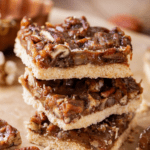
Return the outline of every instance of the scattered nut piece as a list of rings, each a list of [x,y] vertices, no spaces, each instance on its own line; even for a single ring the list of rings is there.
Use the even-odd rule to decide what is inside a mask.
[[[54,41],[54,39],[51,34],[47,31],[43,31],[43,30],[39,33],[42,35],[48,40],[52,42]]]
[[[53,59],[57,57],[59,54],[60,56],[58,57],[62,58],[67,57],[69,55],[70,51],[68,47],[60,44],[55,46],[55,50],[51,53],[51,55]]]
[[[0,54],[0,84],[7,85],[12,85],[14,82],[16,77],[17,67],[15,62],[11,61],[5,61],[5,57],[3,53],[1,51]]]
[[[7,148],[9,148],[13,146],[17,146],[21,144],[22,143],[20,135],[20,132],[15,128],[10,125],[5,121],[0,119],[0,149],[3,150]]]

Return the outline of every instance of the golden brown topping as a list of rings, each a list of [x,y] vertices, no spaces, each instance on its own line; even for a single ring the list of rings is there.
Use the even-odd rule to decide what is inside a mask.
[[[65,19],[64,23],[53,26],[53,25],[47,22],[45,27],[40,27],[32,23],[30,19],[24,18],[21,23],[21,29],[18,33],[18,37],[22,45],[26,48],[27,52],[33,59],[37,65],[44,68],[53,67],[60,67],[60,68],[77,66],[78,65],[84,65],[89,63],[91,64],[102,65],[116,63],[123,63],[128,64],[127,55],[132,55],[131,37],[125,35],[123,31],[119,28],[115,28],[111,30],[106,29],[101,27],[91,27],[85,17],[77,18],[73,17],[69,17]],[[35,47],[37,52],[32,52]]]

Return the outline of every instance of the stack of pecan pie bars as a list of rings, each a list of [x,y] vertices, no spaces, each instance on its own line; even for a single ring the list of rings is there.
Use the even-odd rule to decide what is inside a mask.
[[[141,102],[142,87],[131,77],[132,73],[129,66],[129,62],[132,58],[132,51],[131,38],[124,33],[121,29],[115,28],[111,30],[101,27],[96,27],[90,26],[85,17],[78,18],[72,17],[66,18],[62,24],[53,25],[47,22],[45,25],[40,27],[30,19],[24,17],[21,22],[21,27],[16,39],[15,52],[17,56],[21,58],[26,67],[25,72],[19,79],[19,80],[23,87],[23,97],[25,102],[37,109],[36,115],[32,116],[27,125],[28,132],[27,139],[31,142],[44,147],[49,147],[49,149],[60,150],[117,150],[125,139],[135,124],[135,113]]]

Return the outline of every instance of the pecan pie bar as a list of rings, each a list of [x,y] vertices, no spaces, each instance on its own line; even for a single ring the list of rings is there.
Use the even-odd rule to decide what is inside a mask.
[[[45,112],[51,122],[64,130],[77,129],[82,127],[86,127],[92,124],[96,124],[96,123],[101,121],[107,117],[112,114],[120,114],[128,112],[135,111],[138,107],[141,102],[141,97],[142,89],[140,85],[136,83],[134,79],[130,77],[128,78],[121,78],[113,79],[103,78],[91,79],[87,78],[79,79],[66,79],[60,80],[62,79],[52,80],[44,80],[36,79],[33,75],[30,69],[26,68],[25,74],[21,76],[19,80],[23,86],[24,91],[23,96],[26,103],[34,106],[37,110]]]
[[[122,144],[128,135],[132,127],[133,128],[136,124],[134,119],[134,115],[133,113],[118,115],[112,115],[108,118],[107,118],[103,121],[95,125],[92,125],[86,128],[77,129],[65,131],[61,129],[57,126],[51,123],[48,119],[45,114],[41,112],[42,113],[36,113],[36,115],[31,118],[29,123],[27,125],[28,133],[27,137],[30,142],[44,147],[47,147],[47,150],[55,149],[56,150],[68,150],[66,149],[73,150],[117,150]]]
[[[150,150],[150,125],[148,128],[141,133],[139,138],[138,147],[136,150]]]
[[[20,132],[15,128],[10,125],[5,121],[1,119],[0,120],[0,150],[2,150],[9,149],[9,150],[21,144],[22,143],[20,135]]]
[[[129,68],[129,61],[132,57],[132,49],[131,40],[130,36],[125,35],[123,31],[117,27],[111,30],[101,27],[96,27],[90,26],[88,22],[85,17],[77,18],[73,17],[69,17],[65,19],[64,23],[56,25],[53,25],[47,22],[46,25],[41,27],[34,23],[32,23],[32,20],[25,17],[21,22],[21,28],[17,35],[16,42],[14,50],[17,56],[21,58],[23,62],[27,67],[32,68],[35,77],[39,79],[44,79],[48,80],[53,79],[60,79],[81,78],[85,77],[94,78],[100,77],[109,78],[119,78],[128,77],[133,74]]]

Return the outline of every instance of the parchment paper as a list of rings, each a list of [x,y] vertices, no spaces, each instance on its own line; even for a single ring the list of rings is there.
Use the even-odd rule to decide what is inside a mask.
[[[24,125],[25,121],[29,121],[30,117],[34,114],[35,110],[30,106],[24,103],[22,96],[22,88],[20,84],[16,82],[16,84],[12,86],[0,86],[0,118],[5,120],[10,124],[18,129],[21,133],[22,141],[22,143],[21,147],[32,145],[27,141],[26,136],[26,130]],[[134,74],[135,79],[136,78],[138,82],[142,79],[143,79],[143,83],[141,84],[145,87],[144,93],[144,97],[145,101],[149,102],[150,101],[149,90],[149,86],[146,81],[143,71],[143,56],[144,52],[147,48],[149,46],[150,41],[150,37],[136,33],[130,31],[126,31],[126,34],[130,35],[132,37],[133,51],[133,60],[131,63],[131,68]],[[85,15],[91,23],[91,25],[103,26],[109,28],[115,27],[113,25],[109,24],[105,21],[98,17],[93,16],[89,14],[82,12],[72,12],[54,8],[51,15],[51,22],[55,24],[55,23],[59,23],[63,21],[65,17],[71,16],[75,16],[79,17],[83,15]],[[139,131],[141,131],[149,125],[150,125],[150,110],[147,106],[147,111],[145,111],[139,114],[138,121],[138,127]],[[135,149],[137,142],[137,138],[139,137],[139,133],[134,133],[135,138],[135,142],[131,143],[125,142],[121,149],[122,150],[131,150]],[[24,73],[24,66],[20,60],[14,56],[10,56],[6,59],[11,59],[17,62],[17,65],[19,69],[18,74],[18,76]]]

